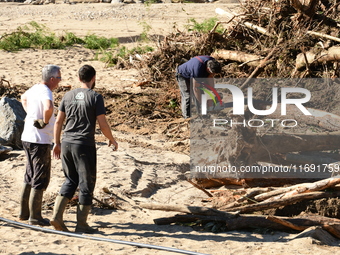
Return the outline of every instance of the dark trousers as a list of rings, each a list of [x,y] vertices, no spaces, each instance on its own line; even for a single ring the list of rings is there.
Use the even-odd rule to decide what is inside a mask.
[[[191,90],[191,84],[190,79],[187,79],[183,77],[178,73],[176,73],[176,80],[177,80],[181,95],[181,106],[182,114],[183,118],[190,118],[192,114],[191,110],[191,103],[193,100],[193,103],[196,107],[198,115],[200,115],[201,110],[201,106],[199,102],[195,96],[190,94],[194,94]]]
[[[179,74],[176,74],[176,80],[177,80],[181,95],[181,106],[182,114],[183,118],[187,118],[191,117],[190,104],[190,80],[188,79],[186,79]]]
[[[27,158],[26,171],[24,177],[24,183],[31,185],[32,188],[39,190],[45,190],[48,186],[50,181],[51,171],[51,144],[39,144],[22,141],[23,147]]]
[[[95,146],[88,146],[63,142],[62,143],[61,148],[61,152],[62,166],[64,173],[66,179],[61,187],[60,194],[70,199],[73,197],[76,191],[77,187],[79,187],[79,203],[83,205],[91,205],[92,203],[93,192],[95,187],[96,179],[96,150]]]

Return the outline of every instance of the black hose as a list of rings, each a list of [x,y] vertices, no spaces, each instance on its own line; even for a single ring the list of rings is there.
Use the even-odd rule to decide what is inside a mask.
[[[163,250],[178,253],[193,255],[209,255],[207,254],[199,253],[195,252],[177,249],[175,248],[159,246],[134,242],[125,241],[106,238],[97,237],[93,236],[89,236],[75,233],[60,231],[52,229],[49,229],[41,227],[18,222],[0,217],[0,221],[7,222],[7,223],[27,228],[44,232],[57,234],[74,237],[93,240],[100,241],[104,241],[108,242],[121,244],[135,246],[143,248],[148,248],[152,249]]]

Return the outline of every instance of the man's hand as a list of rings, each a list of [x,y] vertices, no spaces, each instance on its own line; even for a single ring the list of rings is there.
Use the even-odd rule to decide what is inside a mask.
[[[54,146],[52,150],[53,154],[53,158],[56,159],[60,159],[61,151],[61,144],[54,144]]]
[[[114,140],[109,140],[109,146],[108,144],[109,148],[111,145],[113,150],[114,151],[118,150],[118,143]]]
[[[41,119],[36,119],[38,120],[34,120],[33,126],[39,129],[43,129],[48,123],[43,123],[45,122]]]

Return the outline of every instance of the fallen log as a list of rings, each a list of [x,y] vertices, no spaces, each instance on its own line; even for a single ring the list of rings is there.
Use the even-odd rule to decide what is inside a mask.
[[[188,179],[186,180],[195,187],[202,191],[209,197],[213,197],[213,195],[205,189],[197,184]]]
[[[295,230],[302,231],[308,228],[308,226],[300,226],[290,222],[287,220],[285,220],[280,217],[270,216],[268,216],[265,218],[271,221],[275,222],[282,225]]]
[[[192,214],[186,215],[178,215],[180,214],[170,217],[158,218],[154,219],[154,223],[158,225],[167,225],[177,223],[190,223],[198,221],[205,222],[219,222],[225,224],[228,231],[237,230],[262,228],[278,230],[282,231],[286,231],[294,229],[300,231],[307,229],[313,226],[320,226],[335,236],[339,238],[337,232],[339,228],[340,220],[321,216],[311,216],[309,215],[301,217],[288,217],[272,216],[268,217],[267,215],[260,215],[242,214],[235,218],[226,218],[213,216],[193,215]]]
[[[314,226],[308,228],[291,239],[291,240],[299,238],[310,237],[314,239],[318,240],[324,245],[334,245],[337,241],[330,233],[330,232],[320,226]]]
[[[170,211],[174,211],[193,214],[201,215],[218,216],[229,218],[233,218],[238,216],[238,212],[231,213],[217,210],[212,208],[195,206],[189,206],[169,205],[148,203],[144,203],[139,206],[145,209],[156,210]]]
[[[327,50],[323,50],[319,52],[309,51],[305,53],[301,53],[297,55],[295,63],[295,70],[293,71],[293,75],[296,71],[300,70],[308,65],[309,66],[314,65],[318,65],[324,63],[338,61],[340,60],[340,47],[338,46],[335,46],[331,47]]]
[[[340,195],[340,191],[330,192],[323,192],[320,191],[316,192],[312,192],[299,194],[289,197],[284,198],[280,200],[266,201],[264,201],[254,204],[231,208],[224,209],[222,206],[220,209],[229,212],[250,213],[258,211],[267,210],[267,209],[276,208],[283,206],[290,205],[303,200],[314,199],[325,198],[336,197]]]
[[[261,61],[263,58],[263,57],[259,55],[251,54],[239,51],[225,50],[216,50],[210,55],[213,57],[217,59],[221,59],[233,61],[240,62],[249,66],[257,67],[260,63],[260,59]]]
[[[340,239],[340,224],[336,224],[330,223],[332,224],[325,223],[327,224],[323,224],[322,227],[324,229],[339,239]]]
[[[335,41],[340,42],[340,38],[336,37],[321,33],[313,31],[307,31],[307,34],[315,36],[324,38]]]
[[[199,215],[187,214],[183,215],[181,214],[177,214],[177,215],[170,217],[157,218],[153,220],[156,225],[168,225],[174,223],[186,223],[198,221],[198,220],[203,221],[209,222],[212,221],[217,222],[221,222],[225,223],[227,219],[225,217],[213,216]]]
[[[313,183],[305,183],[294,185],[289,187],[279,188],[269,192],[260,194],[255,196],[253,200],[260,201],[265,201],[265,200],[269,202],[268,199],[273,198],[273,200],[287,198],[294,195],[308,192],[317,191],[323,190],[334,186],[340,183],[340,178],[334,177],[332,177],[327,179],[318,181]],[[280,195],[279,197],[277,196]]]

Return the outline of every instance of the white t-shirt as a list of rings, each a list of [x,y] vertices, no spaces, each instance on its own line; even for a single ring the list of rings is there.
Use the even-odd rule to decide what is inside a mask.
[[[52,144],[53,138],[53,129],[55,121],[55,117],[53,113],[49,121],[49,124],[44,127],[43,129],[39,129],[33,126],[34,120],[39,119],[43,119],[43,101],[47,99],[53,101],[53,96],[52,92],[46,85],[42,84],[36,84],[33,86],[24,93],[27,99],[27,116],[26,114],[24,129],[21,138],[22,141],[41,144]]]

